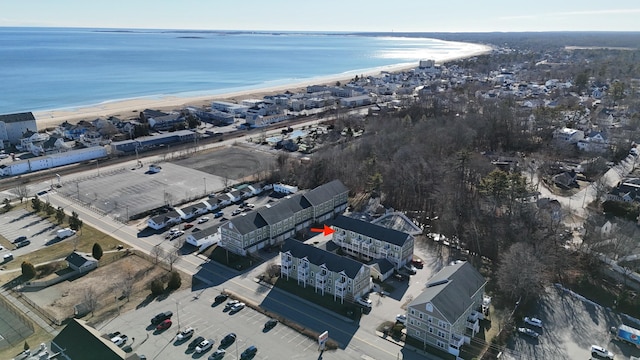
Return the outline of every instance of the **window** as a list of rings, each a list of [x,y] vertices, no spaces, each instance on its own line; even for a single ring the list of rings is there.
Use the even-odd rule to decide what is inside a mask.
[[[445,343],[439,340],[437,340],[436,343],[437,346],[443,349],[445,349],[446,345]]]
[[[415,335],[420,336],[421,335],[420,332],[421,334],[420,330],[415,330]]]
[[[414,325],[414,320],[412,319],[410,319],[410,324],[413,325]]]
[[[314,276],[314,272],[311,272],[310,275],[313,276]]]
[[[411,309],[410,312],[411,315],[415,315],[415,310],[413,309]]]
[[[448,334],[440,330],[437,331],[437,336],[443,338],[445,338],[446,339]]]
[[[429,329],[429,333],[431,333],[432,335],[433,331],[433,327],[430,326]]]
[[[330,285],[332,281],[330,278],[328,281],[329,286]]]
[[[416,321],[416,326],[420,326],[421,325],[420,321]]]
[[[438,322],[438,326],[442,328],[445,328],[446,329],[447,324],[444,322],[439,320]]]
[[[423,313],[419,313],[419,318],[422,319],[423,319]]]
[[[293,265],[293,270],[297,269],[296,268],[296,265]]]
[[[433,322],[433,318],[430,316],[429,315],[427,319],[428,323],[432,323]]]

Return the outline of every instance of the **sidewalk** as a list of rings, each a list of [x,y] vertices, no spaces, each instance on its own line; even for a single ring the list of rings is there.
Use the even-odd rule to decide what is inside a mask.
[[[55,336],[60,332],[55,329],[48,323],[44,320],[37,314],[17,299],[6,289],[0,290],[0,295],[2,296],[9,302],[27,316],[39,326],[49,333]]]
[[[394,340],[391,336],[387,336],[379,331],[375,331],[376,335],[381,338],[389,342],[397,345],[402,348],[409,350],[421,355],[424,359],[431,360],[442,360],[441,358],[431,353],[422,350],[415,347],[411,345],[408,345],[401,341]]]

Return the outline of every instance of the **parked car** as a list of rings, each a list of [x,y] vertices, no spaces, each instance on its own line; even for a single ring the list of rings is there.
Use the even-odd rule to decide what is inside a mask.
[[[14,240],[13,241],[14,244],[20,243],[21,242],[27,240],[27,237],[25,236],[20,236]]]
[[[234,343],[236,339],[236,334],[234,333],[228,333],[220,342],[220,347],[227,347]]]
[[[213,345],[214,341],[213,339],[203,340],[195,349],[195,352],[198,353],[203,353],[211,349]]]
[[[167,319],[163,321],[156,326],[156,330],[161,331],[168,329],[172,325],[172,321],[169,319]]]
[[[241,302],[239,302],[235,304],[230,308],[230,312],[234,313],[239,311],[243,309],[245,307],[245,303]]]
[[[403,268],[405,268],[403,269],[409,273],[409,274],[414,275],[417,273],[417,268],[410,264],[406,264]]]
[[[543,327],[543,322],[539,319],[532,317],[525,317],[524,320],[524,322],[530,325],[535,326],[541,328]]]
[[[171,311],[165,311],[167,312],[160,313],[154,316],[151,320],[151,324],[156,325],[157,325],[166,320],[171,318],[173,314]]]
[[[214,304],[219,304],[227,300],[228,296],[227,294],[219,294],[221,295],[217,295],[214,300]]]
[[[8,253],[3,256],[3,263],[8,262],[14,259],[14,257],[12,253]]]
[[[394,278],[399,281],[404,281],[408,279],[408,277],[400,273],[396,273],[395,275],[394,273]]]
[[[31,243],[30,240],[25,240],[20,242],[15,245],[17,249],[18,248],[21,248],[26,246],[30,244]]]
[[[190,338],[194,335],[195,329],[191,327],[187,327],[187,328],[183,330],[176,336],[176,340],[181,341],[183,341]]]
[[[597,345],[592,345],[591,348],[591,355],[594,357],[598,357],[608,359],[613,359],[614,357],[613,353],[602,347]]]
[[[198,336],[188,344],[187,348],[188,350],[192,350],[194,349],[201,343],[205,340],[205,338],[201,336]]]
[[[183,230],[186,230],[193,227],[194,225],[191,223],[186,223],[185,225],[184,223]]]
[[[185,232],[181,230],[173,234],[170,240],[173,240],[178,238],[182,236]]]
[[[236,300],[231,300],[226,303],[224,311],[225,310],[229,310],[230,309],[240,301]]]
[[[361,298],[359,298],[355,301],[359,304],[365,307],[371,308],[372,306],[372,301],[369,299]]]
[[[257,347],[253,346],[250,346],[243,351],[240,357],[240,359],[244,360],[249,359],[254,357],[258,350]]]
[[[270,329],[276,326],[278,322],[276,319],[271,319],[267,321],[264,326],[264,329]]]
[[[115,345],[119,346],[123,346],[126,342],[128,339],[127,335],[121,334],[117,336],[111,339],[111,340]]]
[[[226,352],[224,349],[217,349],[216,351],[209,356],[208,360],[215,360],[222,359],[224,356]]]
[[[199,219],[198,219],[197,223],[200,224],[204,223],[210,220],[210,218],[208,217],[203,217]]]
[[[255,208],[255,205],[253,203],[249,203],[245,205],[245,207],[251,209]]]
[[[4,247],[2,246],[0,246],[0,251],[4,250]]]
[[[395,319],[396,319],[396,322],[404,324],[406,324],[407,316],[404,314],[398,314]]]
[[[538,338],[540,335],[540,334],[533,330],[528,328],[521,327],[517,329],[518,331],[519,332],[523,334],[534,338]]]
[[[238,214],[242,213],[242,210],[241,209],[237,209],[233,211],[231,215],[233,216],[240,215]]]
[[[419,269],[422,269],[424,266],[424,264],[422,260],[417,258],[413,258],[411,262],[412,265]]]
[[[218,212],[217,211],[214,215],[214,218],[219,218],[223,216],[225,214],[221,211]]]

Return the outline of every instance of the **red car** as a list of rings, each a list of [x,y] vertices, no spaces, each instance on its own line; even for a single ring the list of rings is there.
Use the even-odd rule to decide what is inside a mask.
[[[419,269],[422,269],[424,265],[422,260],[421,259],[413,258],[411,262],[413,266],[414,266]]]
[[[190,223],[186,223],[185,225],[184,223],[183,229],[186,230],[194,226],[194,225]]]
[[[158,330],[160,331],[168,329],[172,325],[172,321],[170,319],[166,319],[159,324],[157,325],[156,330]]]

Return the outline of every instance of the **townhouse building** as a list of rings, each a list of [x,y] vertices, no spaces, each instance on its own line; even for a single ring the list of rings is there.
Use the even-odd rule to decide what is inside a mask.
[[[366,265],[347,257],[343,257],[311,245],[306,244],[293,239],[289,239],[284,242],[280,255],[281,259],[281,278],[289,280],[296,280],[299,286],[313,288],[315,292],[324,296],[328,294],[333,296],[334,301],[352,301],[370,292],[372,284],[370,268]]]
[[[337,245],[346,253],[366,262],[376,259],[386,259],[392,263],[397,270],[412,260],[414,248],[414,239],[412,235],[399,231],[365,221],[340,215],[332,223],[332,227],[335,231],[333,235],[333,242]]]
[[[313,222],[323,222],[342,212],[346,209],[348,197],[348,189],[337,179],[307,192],[286,197],[276,204],[240,215],[227,223],[221,226],[221,239],[220,246],[239,255],[244,256],[265,247],[280,244],[285,240],[293,236],[295,232],[310,226]]]
[[[469,344],[471,340],[479,331],[479,320],[484,318],[483,311],[483,306],[489,298],[484,295],[486,280],[470,263],[460,261],[441,270],[429,280],[424,291],[419,295],[408,305],[406,329],[408,335],[418,340],[426,346],[432,346],[448,352],[459,357],[460,348],[464,343]]]

